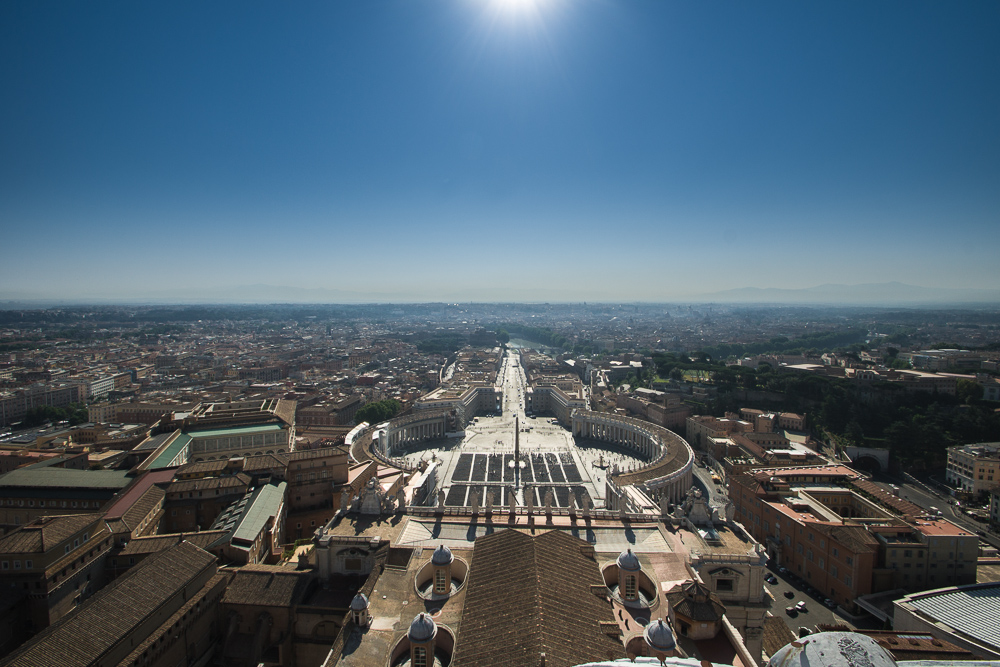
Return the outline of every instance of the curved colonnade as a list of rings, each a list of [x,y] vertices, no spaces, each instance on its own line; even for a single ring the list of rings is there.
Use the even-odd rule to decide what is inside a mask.
[[[670,502],[680,502],[691,487],[694,463],[694,454],[689,444],[682,438],[668,429],[652,423],[626,416],[582,410],[575,410],[572,415],[572,432],[575,437],[592,439],[629,448],[650,460],[649,464],[634,472],[615,474],[612,480],[620,486],[639,485],[653,498],[659,500],[665,497]]]
[[[396,458],[401,452],[399,450],[424,441],[443,439],[446,435],[448,411],[414,413],[395,418],[386,423],[385,428],[372,430],[370,453],[385,463],[406,469],[409,468]]]

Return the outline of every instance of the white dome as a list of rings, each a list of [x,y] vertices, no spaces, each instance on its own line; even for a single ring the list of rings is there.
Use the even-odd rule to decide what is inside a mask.
[[[670,651],[676,648],[676,641],[669,625],[661,619],[653,623],[648,624],[643,632],[646,643],[655,650],[665,652]]]
[[[368,609],[369,602],[365,595],[359,592],[353,599],[349,608],[353,611],[363,611]]]
[[[442,544],[435,549],[432,556],[432,565],[443,566],[452,563],[454,558],[449,548]]]
[[[621,553],[617,560],[618,567],[626,571],[638,571],[642,568],[638,559],[632,551],[629,548],[627,551]]]
[[[437,628],[435,622],[428,614],[422,612],[415,617],[410,626],[407,635],[408,639],[413,643],[424,643],[434,638],[436,634]]]

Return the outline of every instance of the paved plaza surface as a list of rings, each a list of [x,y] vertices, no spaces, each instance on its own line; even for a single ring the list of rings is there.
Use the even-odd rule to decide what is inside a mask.
[[[530,502],[537,507],[542,507],[551,493],[552,507],[567,508],[572,497],[577,507],[586,502],[597,508],[603,507],[606,478],[613,466],[626,470],[639,467],[646,462],[624,448],[592,440],[577,440],[551,417],[527,417],[524,402],[526,378],[513,352],[507,352],[496,385],[502,389],[502,414],[476,417],[466,428],[463,437],[429,441],[402,456],[412,465],[422,460],[438,460],[441,464],[441,487],[446,493],[445,506],[471,506],[474,497],[480,506],[486,506],[488,493],[492,493],[494,506],[509,506],[513,493],[519,506]],[[514,467],[515,438],[522,456],[518,468]]]

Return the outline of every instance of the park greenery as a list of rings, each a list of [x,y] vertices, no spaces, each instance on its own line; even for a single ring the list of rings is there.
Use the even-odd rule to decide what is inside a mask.
[[[359,424],[365,422],[372,424],[376,424],[390,419],[400,412],[402,407],[399,401],[392,399],[385,400],[369,403],[359,408],[355,414],[355,423]]]
[[[49,406],[40,406],[28,409],[21,423],[21,427],[28,428],[39,426],[49,422],[55,423],[62,421],[66,421],[72,426],[88,422],[88,411],[84,405],[77,403],[72,403],[65,408]]]

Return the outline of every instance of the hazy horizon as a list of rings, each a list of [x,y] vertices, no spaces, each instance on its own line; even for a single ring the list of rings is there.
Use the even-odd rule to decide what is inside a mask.
[[[166,5],[4,3],[0,8],[0,80],[7,95],[0,112],[0,227],[6,252],[0,266],[0,301],[178,302],[289,294],[395,301],[680,301],[736,290],[813,290],[825,285],[920,284],[931,296],[896,290],[910,300],[976,297],[1000,301],[996,248],[1000,246],[1000,43],[1000,4],[904,2],[816,5],[776,2],[720,6],[646,1],[448,0],[432,3],[390,1],[365,3],[304,3],[293,6],[181,3]]]

